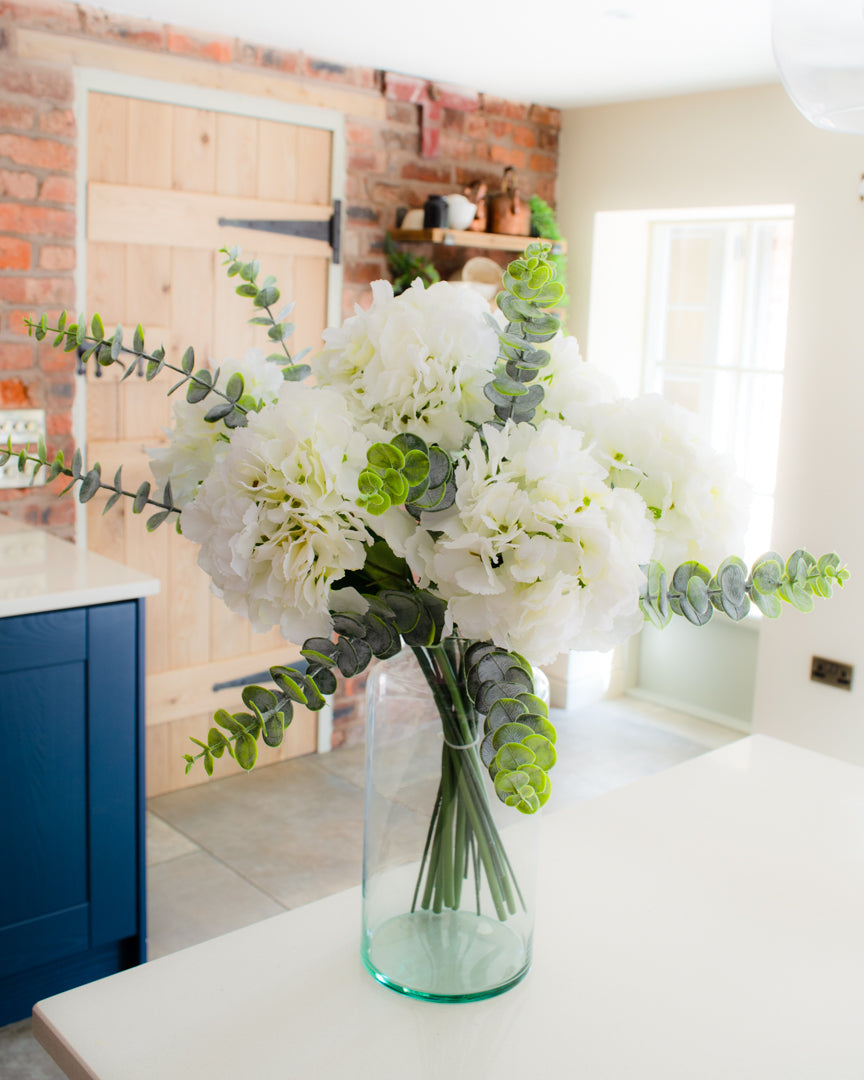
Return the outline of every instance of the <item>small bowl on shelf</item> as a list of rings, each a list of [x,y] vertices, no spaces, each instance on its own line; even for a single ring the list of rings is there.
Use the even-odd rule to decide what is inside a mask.
[[[448,220],[450,228],[459,231],[467,230],[475,216],[477,208],[476,204],[471,202],[465,195],[458,194],[449,194],[445,196],[448,207]]]

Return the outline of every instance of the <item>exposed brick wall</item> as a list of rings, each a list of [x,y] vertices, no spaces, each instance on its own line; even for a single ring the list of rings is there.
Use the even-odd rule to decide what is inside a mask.
[[[560,119],[557,110],[480,94],[476,111],[443,110],[438,158],[421,158],[420,105],[387,99],[385,120],[370,120],[361,107],[363,100],[384,98],[384,73],[370,68],[350,67],[294,52],[105,13],[74,4],[41,0],[0,0],[0,407],[45,407],[50,450],[71,453],[72,407],[76,390],[69,358],[27,337],[25,318],[41,310],[54,314],[75,304],[75,167],[80,148],[75,128],[72,68],[22,59],[16,46],[21,29],[39,30],[243,70],[256,70],[306,86],[325,83],[352,93],[357,112],[346,111],[348,173],[344,241],[344,314],[368,300],[369,282],[388,273],[382,247],[387,229],[394,228],[398,208],[421,207],[429,194],[460,191],[473,180],[486,179],[494,189],[506,165],[517,168],[523,193],[537,193],[554,205]],[[0,493],[0,509],[65,536],[73,534],[74,506],[70,500],[57,501],[54,492],[38,489]],[[355,741],[361,724],[363,679],[348,681],[338,702],[334,742]],[[470,255],[489,253],[481,249],[427,249],[446,278]]]

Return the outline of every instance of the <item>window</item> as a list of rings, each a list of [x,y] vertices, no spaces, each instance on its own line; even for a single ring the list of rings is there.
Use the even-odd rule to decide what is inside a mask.
[[[745,559],[752,560],[769,547],[779,434],[792,233],[791,218],[665,222],[650,222],[643,387],[647,391],[656,391],[699,415],[706,436],[716,449],[733,454],[738,471],[754,489]]]

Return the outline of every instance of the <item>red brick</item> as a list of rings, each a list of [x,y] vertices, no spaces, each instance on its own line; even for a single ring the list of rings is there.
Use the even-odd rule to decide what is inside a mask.
[[[364,177],[355,173],[348,173],[346,180],[346,197],[350,199],[361,201],[366,198],[366,185]]]
[[[0,169],[0,196],[7,196],[18,199],[28,200],[36,198],[37,186],[37,180],[34,175],[26,172]]]
[[[76,199],[76,187],[75,182],[71,177],[49,176],[43,181],[40,192],[40,199],[44,201],[74,204]]]
[[[301,67],[301,56],[297,53],[284,51],[267,47],[261,47],[245,43],[238,43],[238,62],[254,66],[267,68],[290,74],[297,74]]]
[[[0,208],[0,232],[7,232],[72,238],[75,234],[75,215],[69,211],[43,207],[24,206],[13,203],[1,203]]]
[[[46,433],[49,437],[53,436],[64,435],[68,436],[72,434],[72,416],[70,412],[52,412],[46,415]]]
[[[377,78],[373,69],[345,65],[318,58],[302,56],[300,74],[305,76],[367,89],[377,89]]]
[[[32,344],[28,342],[14,343],[0,342],[0,370],[13,371],[21,371],[32,367],[34,360],[34,350]]]
[[[488,137],[489,129],[489,119],[480,113],[470,113],[465,115],[464,126],[464,131],[465,135],[476,138],[484,138]]]
[[[552,152],[557,154],[559,143],[559,135],[557,130],[547,127],[539,127],[537,134],[537,145],[539,149]]]
[[[513,124],[507,121],[492,119],[490,123],[491,134],[497,138],[504,138],[510,135],[513,130]]]
[[[452,184],[452,167],[444,164],[438,165],[433,165],[415,161],[409,161],[402,166],[401,176],[406,179],[439,184]]]
[[[388,128],[381,132],[381,141],[387,150],[394,151],[403,151],[415,155],[419,152],[419,142],[417,129],[409,130],[400,130]]]
[[[443,112],[442,125],[444,131],[460,134],[465,131],[466,121],[466,113],[445,108]]]
[[[376,140],[376,132],[368,125],[355,122],[348,122],[346,125],[346,141],[349,146],[364,147],[371,147],[375,146]]]
[[[31,138],[26,136],[7,134],[0,134],[0,157],[7,157],[14,163],[56,170],[71,171],[75,168],[75,147],[44,138]]]
[[[560,128],[561,122],[561,114],[560,110],[546,107],[539,105],[531,105],[530,117],[534,122],[556,128]]]
[[[414,104],[389,100],[386,101],[386,115],[389,122],[419,127],[419,107]]]
[[[76,358],[74,353],[65,353],[62,347],[54,348],[53,343],[53,335],[49,335],[46,339],[36,345],[37,365],[41,371],[53,373],[57,372],[70,374],[75,370]]]
[[[126,45],[153,50],[161,50],[164,45],[164,28],[151,20],[132,18],[122,15],[116,15],[81,7],[82,30],[90,35],[119,42]]]
[[[0,236],[0,269],[11,270],[29,269],[31,263],[31,243],[15,238],[6,236]]]
[[[544,178],[537,179],[534,185],[534,190],[537,195],[549,203],[550,205],[554,205],[556,194],[556,183],[554,177]]]
[[[0,379],[0,405],[4,408],[24,408],[31,407],[34,403],[34,395],[30,393],[34,388],[18,378]]]
[[[52,304],[73,305],[75,297],[74,283],[71,277],[17,277],[0,277],[0,300],[22,304],[45,305]]]
[[[555,173],[557,170],[557,164],[555,159],[549,156],[537,153],[535,153],[530,156],[529,166],[532,171],[540,173]]]
[[[531,128],[524,126],[516,126],[513,130],[513,141],[516,145],[527,148],[534,148],[536,144],[536,138],[534,132]]]
[[[75,268],[76,262],[76,251],[74,246],[61,246],[45,245],[40,248],[39,259],[39,268],[49,270],[70,270]]]
[[[74,138],[76,134],[76,124],[74,114],[71,110],[54,109],[39,115],[39,129],[45,133],[70,138]]]
[[[423,199],[417,195],[409,186],[389,184],[381,182],[374,184],[371,191],[371,200],[373,204],[393,207],[398,206],[414,207],[422,205]]]
[[[354,150],[349,153],[348,168],[349,173],[353,172],[368,173],[385,173],[387,169],[386,157],[383,152],[367,149]]]
[[[369,226],[378,224],[380,215],[376,209],[370,206],[349,205],[346,210],[346,216],[349,222],[355,226]]]
[[[345,281],[354,284],[367,284],[386,276],[386,270],[383,262],[361,261],[357,262],[353,261],[345,265]]]
[[[36,98],[66,103],[72,99],[73,91],[71,71],[34,67],[12,67],[4,65],[0,69],[0,88],[11,93],[26,95]]]
[[[234,40],[227,38],[213,38],[205,40],[194,38],[182,33],[169,29],[167,34],[166,41],[167,51],[203,59],[207,59],[222,63],[228,63],[232,61],[234,56]]]
[[[528,116],[528,106],[490,95],[483,95],[483,108],[489,115],[503,117],[513,120],[525,120]]]
[[[494,191],[500,188],[500,172],[491,172],[479,169],[466,169],[457,165],[456,170],[455,182],[464,187],[469,185],[478,180],[486,182],[490,191]]]
[[[462,161],[467,160],[475,156],[475,144],[470,140],[453,136],[442,135],[440,143],[440,149],[443,157]]]
[[[517,168],[524,168],[526,160],[526,155],[525,151],[499,145],[490,146],[489,155],[491,161],[507,166],[508,165]]]
[[[6,310],[4,320],[5,324],[4,328],[6,333],[22,336],[28,336],[28,329],[26,324],[26,320],[32,318],[32,311]]]
[[[42,2],[42,0],[27,0],[18,4],[12,0],[1,0],[0,5],[0,17],[8,16],[15,25],[63,31],[77,31],[82,27],[78,7],[68,3]]]
[[[22,105],[0,102],[0,127],[9,128],[17,130],[30,130],[33,126],[35,114],[33,109]]]
[[[68,370],[64,372],[51,374],[46,378],[45,392],[46,408],[61,411],[71,408],[75,398],[75,391],[76,387],[74,375]]]

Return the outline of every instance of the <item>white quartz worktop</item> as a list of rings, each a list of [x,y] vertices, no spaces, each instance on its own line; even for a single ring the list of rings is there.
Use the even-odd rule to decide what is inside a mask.
[[[156,594],[161,586],[157,579],[0,514],[0,618],[122,601]]]

